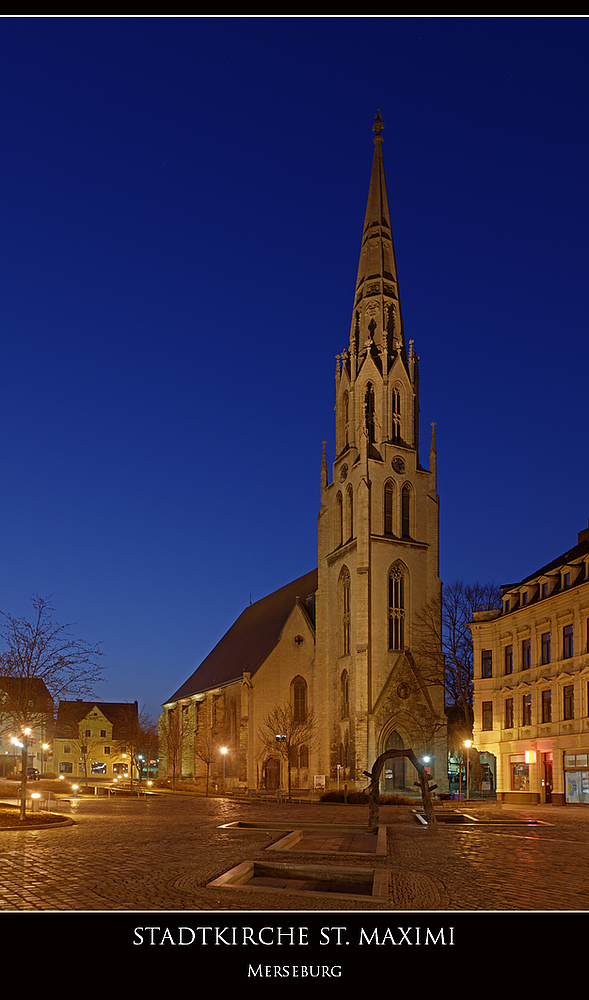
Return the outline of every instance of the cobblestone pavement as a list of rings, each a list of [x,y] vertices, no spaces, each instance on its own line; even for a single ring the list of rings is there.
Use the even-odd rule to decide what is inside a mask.
[[[340,895],[309,895],[236,888],[210,888],[207,884],[243,861],[268,862],[266,848],[283,836],[285,831],[261,827],[221,828],[225,823],[283,824],[290,830],[309,824],[366,824],[368,812],[363,806],[280,804],[162,794],[144,800],[92,798],[75,801],[61,809],[75,825],[24,832],[0,831],[0,910],[4,911],[361,910],[455,911],[466,910],[541,910],[576,911],[589,909],[589,809],[578,807],[535,807],[526,811],[510,807],[477,806],[469,810],[481,821],[468,827],[439,823],[435,829],[419,826],[408,807],[381,807],[380,822],[388,827],[388,853],[383,855],[319,854],[302,850],[271,853],[272,863],[373,869],[388,878],[388,899],[370,897],[353,901]],[[541,825],[525,826],[523,820],[541,821]]]

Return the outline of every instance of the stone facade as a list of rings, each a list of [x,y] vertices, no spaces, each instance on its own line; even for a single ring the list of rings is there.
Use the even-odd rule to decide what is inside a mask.
[[[579,532],[577,545],[519,583],[502,586],[503,601],[501,610],[475,613],[471,627],[473,639],[474,671],[474,745],[487,762],[500,800],[508,802],[541,803],[589,802],[589,528]]]
[[[412,343],[405,340],[382,155],[382,119],[375,116],[374,153],[350,333],[346,349],[336,358],[336,457],[330,472],[324,447],[321,468],[321,501],[318,522],[318,569],[248,608],[187,682],[162,706],[160,752],[170,775],[203,782],[206,773],[218,788],[219,781],[248,788],[273,788],[288,765],[293,787],[366,787],[365,773],[386,748],[409,748],[425,758],[439,789],[447,787],[444,691],[439,671],[432,677],[431,658],[424,665],[416,644],[416,623],[427,607],[430,620],[440,619],[441,586],[438,573],[438,499],[436,483],[436,447],[432,428],[428,468],[421,465],[419,454],[419,364]],[[314,731],[299,734],[288,748],[271,745],[259,737],[275,707],[288,705],[295,716],[313,713]],[[384,787],[391,791],[413,786],[415,775],[400,762],[385,773]],[[221,760],[219,745],[229,750]]]

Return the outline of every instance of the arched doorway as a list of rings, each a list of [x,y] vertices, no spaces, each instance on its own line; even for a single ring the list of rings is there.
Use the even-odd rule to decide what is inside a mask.
[[[280,771],[280,762],[277,758],[271,757],[265,763],[264,787],[268,790],[274,790],[279,787]]]
[[[397,757],[386,762],[383,773],[382,789],[384,793],[389,793],[398,792],[405,789],[405,770],[407,757]],[[388,735],[385,743],[384,750],[401,750],[405,749],[403,739],[397,731],[393,730]]]

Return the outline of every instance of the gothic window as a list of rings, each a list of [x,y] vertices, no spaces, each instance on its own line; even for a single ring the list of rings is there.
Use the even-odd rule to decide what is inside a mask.
[[[350,575],[347,566],[343,568],[340,578],[340,593],[342,648],[342,655],[348,655],[350,652],[350,638],[351,618],[350,595]]]
[[[391,438],[394,443],[399,443],[401,440],[401,394],[399,388],[394,388],[392,392],[392,415]]]
[[[348,445],[349,441],[349,396],[347,390],[344,394],[342,401],[342,414],[343,432],[344,446]]]
[[[403,488],[402,493],[402,538],[411,538],[411,486],[406,483]]]
[[[343,504],[341,492],[338,492],[336,497],[335,508],[335,547],[341,546],[343,539]]]
[[[354,527],[353,522],[353,490],[351,485],[349,485],[346,492],[346,540],[353,538]]]
[[[384,497],[384,533],[387,535],[393,535],[394,533],[393,527],[394,521],[394,484],[390,481],[385,482]]]
[[[372,384],[368,383],[366,388],[365,399],[365,413],[366,427],[369,443],[375,443],[376,439],[375,422],[375,401],[374,388]]]
[[[297,676],[292,682],[291,687],[293,713],[295,721],[303,721],[307,716],[307,685],[305,681],[301,676]]]
[[[349,677],[348,673],[345,669],[341,674],[340,683],[341,718],[347,718],[349,714]]]
[[[299,747],[299,768],[309,768],[309,754],[308,747],[304,744]]]
[[[391,570],[389,576],[389,648],[395,650],[401,650],[405,648],[405,618],[406,614],[405,597],[405,577],[401,565],[395,565]]]

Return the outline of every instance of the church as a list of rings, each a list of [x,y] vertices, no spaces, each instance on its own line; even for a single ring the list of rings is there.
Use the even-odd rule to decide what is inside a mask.
[[[160,776],[193,783],[198,787],[246,791],[363,789],[376,758],[387,749],[412,749],[440,790],[447,788],[447,759],[442,656],[440,644],[441,584],[439,577],[439,502],[436,479],[436,451],[433,425],[427,468],[421,464],[419,453],[419,360],[404,330],[382,152],[384,125],[379,111],[375,118],[373,160],[348,343],[336,359],[335,458],[330,471],[323,443],[317,568],[247,607],[187,681],[164,703],[160,720]],[[412,789],[416,776],[412,765],[400,756],[383,772],[382,789],[385,793]],[[430,636],[423,640],[426,621]]]

